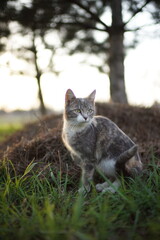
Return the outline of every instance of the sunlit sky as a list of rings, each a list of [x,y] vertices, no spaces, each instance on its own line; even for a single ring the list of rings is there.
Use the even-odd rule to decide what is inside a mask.
[[[99,73],[97,69],[88,66],[79,62],[80,55],[74,56],[62,56],[57,58],[57,62],[63,70],[59,76],[49,73],[43,75],[42,80],[42,89],[46,106],[55,110],[62,110],[64,106],[64,96],[67,89],[71,88],[79,98],[89,95],[95,88],[97,90],[96,101],[109,101],[109,80],[107,75]],[[160,39],[146,39],[134,49],[129,50],[125,60],[125,69],[126,87],[129,103],[132,104],[150,106],[156,101],[160,102]],[[37,84],[35,79],[29,76],[17,75],[11,73],[4,63],[8,59],[12,57],[8,52],[6,54],[0,57],[0,109],[4,109],[8,111],[19,109],[27,110],[38,107],[37,90]],[[17,68],[17,65],[22,64],[14,59],[12,63],[13,67]]]

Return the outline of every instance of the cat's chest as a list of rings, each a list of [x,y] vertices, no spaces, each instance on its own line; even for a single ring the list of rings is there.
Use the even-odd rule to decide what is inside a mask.
[[[66,129],[65,130],[65,137],[68,142],[71,143],[76,136],[76,132],[73,130],[68,128]]]
[[[84,153],[92,155],[91,154],[93,153],[95,145],[95,137],[93,132],[88,130],[78,131],[72,131],[71,129],[67,129],[69,130],[65,133],[68,146],[69,144],[70,151],[72,148],[72,151],[83,154]]]

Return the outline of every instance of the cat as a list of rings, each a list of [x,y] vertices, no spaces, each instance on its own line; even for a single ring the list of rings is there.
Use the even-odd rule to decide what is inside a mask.
[[[120,185],[119,173],[122,172],[131,176],[138,174],[142,171],[142,163],[139,154],[137,150],[137,146],[114,122],[107,118],[102,116],[95,116],[95,99],[96,89],[86,98],[77,98],[71,89],[68,89],[65,96],[65,105],[63,126],[62,133],[62,139],[64,144],[69,151],[74,162],[82,168],[82,187],[78,191],[83,194],[88,193],[91,189],[91,184],[95,170],[97,170],[105,175],[110,181],[106,181],[103,183],[96,184],[96,190],[99,192],[110,192],[115,193],[118,189]]]

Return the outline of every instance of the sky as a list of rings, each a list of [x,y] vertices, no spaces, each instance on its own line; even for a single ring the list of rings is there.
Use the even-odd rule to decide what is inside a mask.
[[[98,70],[92,67],[79,63],[80,56],[65,56],[57,58],[57,64],[59,64],[63,70],[58,77],[50,73],[44,74],[42,78],[42,87],[45,103],[48,107],[57,111],[63,110],[64,104],[64,96],[67,89],[70,88],[73,90],[77,97],[83,97],[88,96],[95,88],[97,92],[96,97],[96,101],[109,101],[109,80],[107,75],[98,73]],[[126,87],[129,103],[135,105],[151,106],[155,101],[160,102],[160,39],[152,39],[144,41],[135,48],[129,51],[125,61],[125,69]],[[27,110],[38,107],[37,88],[36,80],[32,76],[12,75],[7,67],[2,65],[7,59],[13,57],[9,54],[0,57],[0,109],[4,109],[8,111],[19,109]],[[20,62],[13,60],[13,66],[17,67]]]

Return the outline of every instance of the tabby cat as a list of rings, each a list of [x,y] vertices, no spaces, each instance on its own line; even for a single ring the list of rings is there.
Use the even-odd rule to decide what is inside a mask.
[[[96,91],[94,91],[86,98],[76,98],[72,90],[68,89],[65,96],[65,101],[64,120],[62,134],[62,138],[65,145],[71,154],[71,156],[75,163],[81,167],[82,171],[82,186],[78,191],[82,193],[86,193],[90,191],[91,187],[91,183],[95,170],[102,172],[110,181],[106,181],[95,186],[98,192],[116,192],[120,185],[119,174],[122,170],[124,174],[134,176],[142,171],[142,164],[137,150],[137,146],[116,124],[106,117],[100,116],[95,116],[95,104],[94,102]]]

